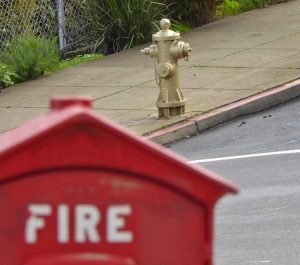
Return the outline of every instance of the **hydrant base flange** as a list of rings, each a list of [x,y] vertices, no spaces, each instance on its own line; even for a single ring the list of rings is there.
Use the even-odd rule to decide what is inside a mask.
[[[158,113],[159,117],[168,117],[177,116],[185,113],[185,105],[181,105],[183,106],[171,107],[158,107]]]
[[[168,117],[180,115],[184,113],[185,113],[185,108],[186,100],[180,100],[182,101],[170,102],[165,103],[163,102],[156,102],[156,106],[158,107],[158,113],[159,117]]]
[[[166,102],[168,103],[160,102],[156,102],[156,106],[159,108],[171,108],[176,107],[185,106],[186,102],[186,100],[180,100],[182,101],[172,102]]]

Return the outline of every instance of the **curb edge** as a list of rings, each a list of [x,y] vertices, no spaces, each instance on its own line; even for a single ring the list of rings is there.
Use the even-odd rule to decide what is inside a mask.
[[[300,96],[300,78],[295,80],[267,90],[260,93],[223,106],[208,112],[189,119],[185,121],[173,125],[165,129],[153,132],[146,136],[146,138],[160,144],[166,144],[192,136],[205,130],[221,124],[241,116],[261,111],[270,107],[280,104],[297,97]]]

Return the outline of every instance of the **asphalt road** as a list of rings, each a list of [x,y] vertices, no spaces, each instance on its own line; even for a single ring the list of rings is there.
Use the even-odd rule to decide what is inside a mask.
[[[268,264],[277,265],[300,265],[300,146],[300,98],[287,103],[253,115],[246,116],[207,131],[194,137],[180,141],[169,146],[170,149],[186,157],[189,161],[202,160],[199,164],[221,175],[237,184],[242,192],[237,196],[226,196],[218,204],[216,209],[215,260],[216,265]]]

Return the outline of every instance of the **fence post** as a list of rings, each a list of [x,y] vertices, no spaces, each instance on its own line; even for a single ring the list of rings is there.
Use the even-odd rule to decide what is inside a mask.
[[[64,17],[64,0],[57,0],[57,9],[58,23],[59,47],[60,51],[61,51],[65,48],[66,44],[66,40],[65,33],[66,31]]]

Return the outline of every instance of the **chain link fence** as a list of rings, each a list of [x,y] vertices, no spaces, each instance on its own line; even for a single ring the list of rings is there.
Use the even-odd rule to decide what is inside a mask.
[[[76,0],[0,0],[0,51],[5,49],[6,45],[15,37],[28,32],[40,37],[44,37],[50,39],[57,36],[58,41],[58,45],[62,55],[72,52],[83,50],[87,50],[91,45],[93,36],[92,35],[84,15],[83,5],[84,1]],[[77,2],[80,1],[80,6]]]

